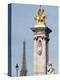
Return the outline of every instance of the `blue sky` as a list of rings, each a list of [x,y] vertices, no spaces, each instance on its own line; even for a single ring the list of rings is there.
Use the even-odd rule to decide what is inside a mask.
[[[39,5],[35,5],[21,4],[12,4],[12,17],[11,15],[12,19],[12,25],[11,23],[12,27],[12,37],[11,35],[12,39],[12,75],[15,76],[16,76],[16,71],[15,66],[18,62],[19,66],[19,75],[20,73],[22,62],[23,46],[23,40],[27,41],[26,42],[26,53],[27,63],[28,75],[31,75],[32,74],[33,66],[33,33],[30,28],[34,27],[35,24],[34,17],[36,15],[39,8]],[[58,55],[59,57],[58,52],[58,7],[56,6],[43,6],[43,8],[44,8],[47,15],[47,21],[46,19],[47,25],[52,31],[52,33],[50,33],[49,38],[50,36],[49,47],[49,54],[48,52],[49,56],[49,62],[53,64],[53,66],[55,69],[56,73],[58,73]]]

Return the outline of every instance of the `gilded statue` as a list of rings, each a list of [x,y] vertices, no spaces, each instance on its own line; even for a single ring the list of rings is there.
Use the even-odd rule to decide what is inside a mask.
[[[41,5],[40,8],[39,8],[37,16],[33,19],[35,19],[37,24],[45,24],[46,15],[44,9],[41,8]]]

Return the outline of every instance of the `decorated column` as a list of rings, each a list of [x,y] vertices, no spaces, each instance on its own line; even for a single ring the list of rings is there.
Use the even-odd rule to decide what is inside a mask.
[[[33,71],[34,69],[33,73],[34,75],[37,74],[35,75],[42,74],[47,74],[47,70],[48,58],[48,45],[49,37],[49,33],[52,32],[47,26],[46,23],[46,15],[44,9],[40,6],[40,7],[38,11],[37,16],[34,18],[36,22],[35,26],[32,28],[31,28],[33,32],[33,36],[34,46],[34,66]]]

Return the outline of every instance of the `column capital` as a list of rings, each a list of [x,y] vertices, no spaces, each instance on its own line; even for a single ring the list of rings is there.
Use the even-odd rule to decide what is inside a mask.
[[[53,31],[47,27],[35,27],[30,29],[34,32],[45,32],[43,33],[48,34]]]

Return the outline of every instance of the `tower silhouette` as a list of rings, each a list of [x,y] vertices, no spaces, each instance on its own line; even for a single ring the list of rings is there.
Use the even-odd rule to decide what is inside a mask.
[[[27,72],[26,61],[26,56],[25,47],[26,43],[24,39],[23,44],[23,52],[22,61],[22,65],[20,73],[20,76],[27,76]]]

